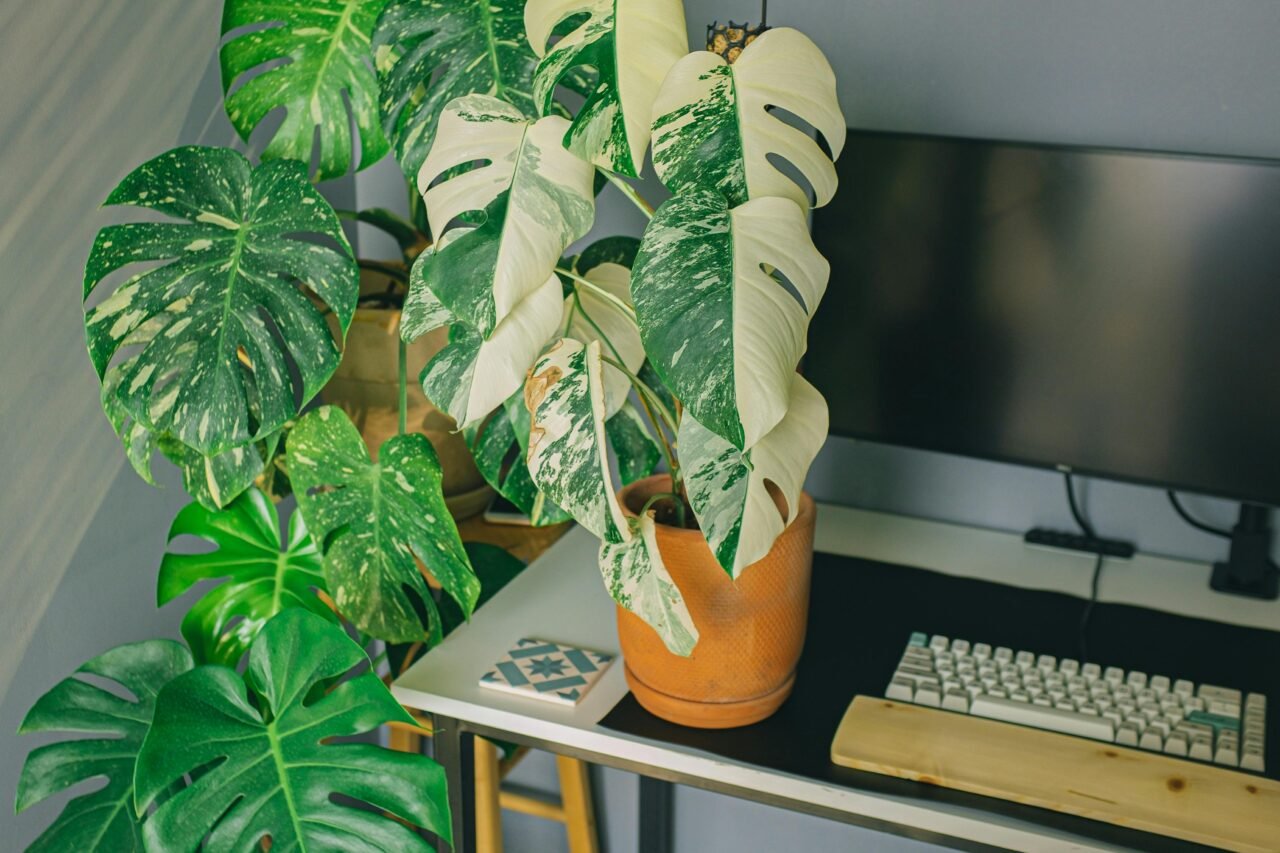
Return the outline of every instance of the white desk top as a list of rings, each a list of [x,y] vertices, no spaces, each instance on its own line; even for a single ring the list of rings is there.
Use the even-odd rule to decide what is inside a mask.
[[[1114,850],[1118,848],[1030,822],[967,807],[844,788],[733,761],[706,752],[616,732],[597,724],[627,692],[622,667],[614,664],[581,704],[572,709],[481,688],[478,679],[512,640],[531,636],[617,654],[619,650],[613,605],[600,578],[596,560],[597,542],[588,532],[576,527],[443,642],[442,648],[425,656],[393,684],[393,694],[404,705],[543,741],[817,805],[919,833],[1020,850]],[[1094,556],[1027,548],[1018,535],[825,505],[818,512],[816,550],[918,567],[1025,587],[1087,596]],[[1280,631],[1280,603],[1257,601],[1211,592],[1207,565],[1139,555],[1131,561],[1109,560],[1100,585],[1101,601],[1137,604],[1174,613]]]

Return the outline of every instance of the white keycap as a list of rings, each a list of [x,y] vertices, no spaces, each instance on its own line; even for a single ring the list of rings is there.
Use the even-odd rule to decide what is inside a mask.
[[[1016,655],[1014,661],[1019,668],[1026,668],[1032,666],[1035,660],[1034,656],[1029,651],[1019,651]]]
[[[909,679],[895,677],[891,681],[886,691],[885,695],[887,699],[909,702],[913,701],[914,689],[914,681]]]
[[[1211,699],[1206,702],[1207,710],[1209,713],[1237,719],[1240,717],[1240,708],[1239,704],[1221,700]]]
[[[1261,750],[1253,750],[1246,748],[1245,752],[1241,759],[1239,766],[1242,769],[1260,773],[1265,771],[1265,763],[1263,754]]]
[[[1111,742],[1114,738],[1114,730],[1111,721],[1097,716],[1090,716],[1062,710],[987,696],[980,696],[971,703],[969,712],[973,715]]]
[[[1148,728],[1142,735],[1138,744],[1140,748],[1155,751],[1162,751],[1163,747],[1163,739],[1159,733],[1152,729]]]
[[[1139,727],[1131,723],[1126,722],[1117,727],[1115,731],[1115,743],[1127,746],[1137,746],[1141,731]]]
[[[1186,756],[1188,749],[1188,740],[1185,733],[1175,732],[1166,739],[1164,749],[1164,753],[1179,756]]]
[[[940,693],[940,687],[936,685],[924,684],[917,687],[912,700],[915,704],[933,707],[939,707],[941,698]]]
[[[1013,651],[1007,647],[997,647],[992,658],[999,663],[1006,663],[1011,662],[1013,658]]]
[[[1224,742],[1225,738],[1220,740],[1213,758],[1214,763],[1230,766],[1238,766],[1239,762],[1239,758],[1236,745],[1230,742]]]
[[[1074,675],[1081,672],[1080,664],[1077,660],[1067,658],[1062,660],[1059,664],[1058,670],[1065,675]],[[1089,673],[1082,673],[1088,681],[1098,677],[1096,671],[1090,679]],[[1094,670],[1097,670],[1097,664],[1092,664]],[[1087,670],[1089,665],[1085,665]]]
[[[1199,760],[1208,761],[1212,759],[1213,752],[1212,747],[1212,740],[1210,736],[1202,735],[1192,735],[1188,757]]]
[[[1166,676],[1160,675],[1154,675],[1150,680],[1150,688],[1159,693],[1164,693],[1169,691],[1170,687],[1170,680]]]
[[[929,647],[935,652],[940,652],[945,651],[948,649],[950,642],[947,637],[940,635],[933,635],[930,641]]]
[[[972,652],[972,656],[979,660],[985,660],[990,658],[992,653],[991,647],[985,643],[977,643],[973,645]]]
[[[1243,698],[1241,691],[1233,689],[1210,685],[1202,684],[1197,691],[1198,696],[1208,702],[1216,700],[1233,704],[1238,705],[1242,703]]]
[[[1146,687],[1147,676],[1144,672],[1138,671],[1131,671],[1126,679],[1126,683],[1136,690]]]
[[[971,647],[969,641],[962,639],[954,639],[951,644],[950,650],[953,654],[960,655],[967,655],[970,651]]]
[[[1173,692],[1181,697],[1188,697],[1194,694],[1194,685],[1190,681],[1183,679],[1178,679],[1173,686]]]
[[[968,712],[970,704],[969,695],[962,690],[953,690],[946,691],[943,697],[942,706],[943,709],[964,713]]]
[[[1037,659],[1035,664],[1036,668],[1044,672],[1050,672],[1055,670],[1057,666],[1056,658],[1050,655],[1045,655],[1041,654]]]

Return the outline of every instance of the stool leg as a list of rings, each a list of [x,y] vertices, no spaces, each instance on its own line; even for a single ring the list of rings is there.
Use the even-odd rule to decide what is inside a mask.
[[[577,759],[558,755],[556,759],[567,834],[569,853],[599,853],[598,837],[587,763]]]
[[[422,754],[422,735],[415,733],[406,724],[391,724],[388,730],[388,745],[391,750],[416,754]]]
[[[476,850],[480,853],[502,853],[503,845],[500,800],[499,750],[493,743],[481,737],[476,737],[474,751],[475,773],[475,828]]]

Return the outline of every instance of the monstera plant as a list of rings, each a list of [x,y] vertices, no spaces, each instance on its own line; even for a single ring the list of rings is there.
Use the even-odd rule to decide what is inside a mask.
[[[710,51],[689,52],[680,0],[529,0],[524,6],[525,36],[539,59],[532,76],[535,112],[500,86],[445,102],[416,178],[436,243],[416,260],[401,333],[406,340],[447,325],[450,344],[422,373],[424,392],[470,434],[478,459],[543,512],[569,515],[601,539],[600,564],[607,588],[623,611],[620,626],[629,682],[645,706],[674,720],[736,726],[746,718],[679,712],[687,702],[745,706],[765,694],[785,699],[803,632],[812,532],[811,502],[801,492],[805,475],[827,434],[824,399],[798,372],[810,318],[824,295],[829,268],[807,234],[807,212],[830,201],[837,185],[833,163],[846,134],[831,68],[814,43],[795,29],[728,27],[734,61]],[[786,603],[787,614],[755,606],[758,618],[800,625],[777,676],[733,692],[700,697],[668,694],[658,680],[726,682],[718,644],[743,649],[750,630],[726,616],[722,602],[756,595]],[[640,241],[610,238],[566,256],[594,222],[594,182],[598,173],[624,192],[650,219]],[[651,147],[653,165],[672,197],[654,211],[633,183]],[[553,108],[556,88],[586,71],[593,83],[571,118]],[[795,530],[804,544],[780,549],[800,554],[803,572],[774,571],[765,565],[779,540]],[[667,472],[637,484],[661,457]],[[671,657],[649,664],[654,639]],[[699,626],[701,608],[715,626]]]

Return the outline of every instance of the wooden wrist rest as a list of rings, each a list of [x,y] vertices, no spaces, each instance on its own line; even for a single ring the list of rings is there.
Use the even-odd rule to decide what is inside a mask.
[[[838,765],[1020,803],[1235,851],[1275,851],[1280,848],[1280,783],[1268,778],[1166,755],[870,696],[857,696],[847,709],[831,746],[831,760]]]

